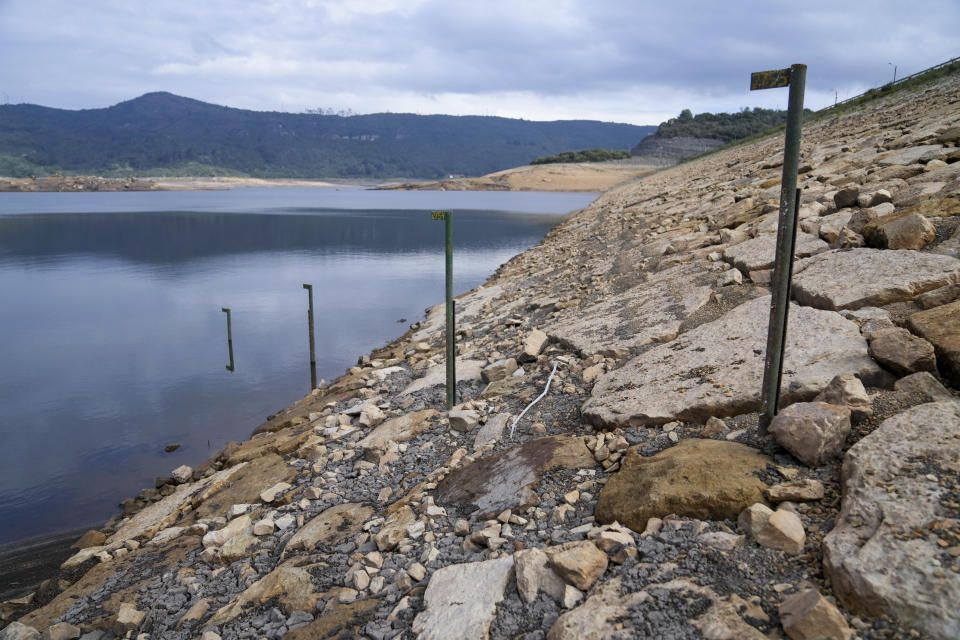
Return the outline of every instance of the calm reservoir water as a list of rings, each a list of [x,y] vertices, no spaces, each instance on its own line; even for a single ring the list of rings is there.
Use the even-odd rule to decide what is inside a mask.
[[[116,504],[181,464],[196,465],[229,441],[245,439],[263,419],[309,392],[305,283],[314,283],[318,376],[330,381],[356,362],[356,357],[396,337],[443,298],[443,222],[430,222],[430,209],[455,210],[455,287],[458,294],[478,285],[511,256],[537,243],[562,214],[586,206],[595,194],[369,191],[356,188],[255,188],[205,192],[76,193],[0,193],[0,543],[82,526],[101,524],[116,512]],[[223,305],[232,309],[235,372],[229,371]],[[168,455],[163,446],[174,441],[184,446]]]

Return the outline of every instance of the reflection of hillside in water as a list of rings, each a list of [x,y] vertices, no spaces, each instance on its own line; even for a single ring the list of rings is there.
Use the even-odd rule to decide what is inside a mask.
[[[0,260],[49,259],[81,255],[119,258],[141,263],[173,264],[210,257],[257,252],[302,251],[325,253],[405,253],[437,250],[443,246],[443,226],[431,222],[427,211],[289,209],[290,214],[227,214],[182,212],[76,213],[0,216]],[[460,249],[480,249],[502,245],[505,234],[521,244],[527,236],[539,238],[558,221],[556,216],[476,211],[457,211],[455,221],[455,244]]]

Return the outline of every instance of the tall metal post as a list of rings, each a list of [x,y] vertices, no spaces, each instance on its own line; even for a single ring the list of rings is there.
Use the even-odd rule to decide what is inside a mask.
[[[309,304],[307,313],[308,317],[309,339],[310,372],[311,384],[311,390],[315,389],[317,385],[315,346],[314,321],[314,310],[312,284],[303,284],[302,287],[308,291],[308,296]]]
[[[796,187],[799,162],[806,65],[794,64],[790,69],[777,72],[786,76],[789,88],[788,110],[782,171],[781,192],[774,273],[771,283],[772,291],[768,335],[764,368],[759,425],[759,434],[763,437],[778,408],[790,298],[790,290],[798,216],[799,191]],[[767,88],[784,84],[759,85],[755,77],[751,88]]]
[[[228,348],[230,363],[225,368],[229,371],[233,372],[235,370],[234,363],[234,358],[232,342],[231,309],[224,307],[220,310],[226,314],[228,344]]]
[[[455,346],[455,304],[453,294],[453,216],[451,211],[447,211],[445,217],[445,229],[446,315],[446,396],[448,408],[452,408],[456,402],[456,384],[455,361],[456,357]]]

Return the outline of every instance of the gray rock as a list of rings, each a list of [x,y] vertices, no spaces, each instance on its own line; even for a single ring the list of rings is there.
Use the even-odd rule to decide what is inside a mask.
[[[724,252],[724,259],[740,270],[746,272],[773,268],[775,262],[776,234],[764,234],[757,237],[726,248]],[[795,256],[799,258],[811,256],[829,250],[827,243],[810,234],[798,232],[795,247]]]
[[[485,383],[493,382],[498,380],[502,380],[517,370],[517,361],[513,358],[505,358],[492,363],[483,368],[481,373],[482,379]]]
[[[861,420],[873,415],[872,403],[860,379],[852,375],[838,375],[813,399],[816,401],[850,408],[853,420]]]
[[[446,381],[446,364],[439,364],[429,368],[423,376],[415,380],[400,393],[401,397],[436,386],[445,385]],[[481,381],[482,372],[485,362],[476,360],[457,358],[456,363],[456,382],[467,381]]]
[[[506,586],[513,572],[514,561],[512,556],[481,562],[455,564],[436,570],[432,575],[424,595],[424,608],[413,621],[412,628],[419,640],[443,640],[457,638],[474,638],[478,640],[488,640],[490,625],[496,616],[496,605],[503,599]]]
[[[956,399],[935,377],[928,372],[922,371],[904,377],[895,382],[894,387],[896,391],[910,392],[915,393],[919,392],[925,394],[933,401],[956,401]]]
[[[878,306],[911,299],[917,295],[945,285],[960,282],[960,260],[946,256],[910,251],[896,251],[862,248],[858,249],[832,251],[801,260],[796,266],[792,289],[794,299],[802,304],[822,309],[855,309],[866,306]]]
[[[878,362],[900,376],[906,375],[920,371],[936,371],[936,359],[933,345],[923,339],[913,335],[906,329],[896,327],[878,331],[872,334],[869,345],[871,356]]]
[[[692,329],[670,344],[655,347],[599,378],[582,410],[585,417],[595,424],[620,426],[664,423],[678,419],[697,421],[745,413],[758,409],[769,316],[769,297],[761,297],[743,304],[717,320]],[[856,374],[868,382],[882,380],[883,372],[867,354],[867,345],[856,325],[835,313],[791,305],[781,398],[786,402],[809,399],[822,390],[838,374]]]
[[[753,539],[765,525],[774,512],[767,506],[761,503],[754,503],[742,511],[739,515],[737,520],[739,528]]]
[[[478,449],[487,444],[492,444],[499,440],[505,427],[512,417],[509,413],[500,413],[487,419],[487,422],[478,429],[474,441],[474,448]]]
[[[939,158],[942,152],[942,145],[920,145],[887,152],[879,154],[875,159],[876,164],[882,167],[897,165],[908,165],[920,163],[924,163],[932,159]]]
[[[541,591],[545,593],[559,602],[563,599],[565,588],[565,583],[548,565],[548,556],[542,549],[532,548],[519,550],[514,554],[517,590],[523,600],[528,603],[533,602]]]
[[[780,411],[772,420],[769,430],[776,441],[806,465],[812,467],[817,467],[838,456],[851,428],[850,417],[851,412],[848,407],[829,404],[821,402],[803,402],[791,405]]]
[[[6,626],[0,633],[0,640],[40,640],[41,634],[34,628],[15,621]]]
[[[824,539],[824,570],[840,602],[851,612],[873,616],[891,615],[902,624],[915,628],[928,637],[943,640],[960,638],[960,575],[941,565],[943,550],[936,543],[936,535],[912,536],[914,530],[925,530],[929,523],[943,519],[942,501],[948,499],[949,487],[926,478],[929,473],[944,475],[960,456],[960,405],[950,402],[921,404],[886,420],[874,431],[847,451],[842,468],[843,498],[840,514],[835,527]]]
[[[189,481],[192,477],[193,469],[186,465],[181,465],[171,471],[171,476],[179,485]]]
[[[825,217],[821,218],[818,231],[820,238],[829,243],[835,242],[843,229],[851,219],[853,215],[853,210],[845,209]]]
[[[547,325],[545,329],[552,339],[572,347],[584,355],[600,354],[611,355],[619,349],[627,349],[655,342],[665,342],[675,338],[684,320],[708,302],[717,276],[700,264],[672,267],[653,275],[645,282],[613,298],[573,312]]]

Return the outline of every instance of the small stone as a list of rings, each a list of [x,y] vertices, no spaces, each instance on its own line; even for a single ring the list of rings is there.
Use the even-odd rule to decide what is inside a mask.
[[[701,432],[701,437],[709,438],[714,436],[723,435],[727,433],[729,429],[724,421],[715,417],[710,417],[706,422]]]
[[[124,632],[132,630],[136,628],[142,623],[146,616],[146,612],[137,610],[135,606],[128,603],[122,603],[119,608],[116,620],[116,626],[119,631]]]
[[[309,500],[314,500],[319,499],[322,494],[322,490],[318,487],[311,486],[305,489],[303,496]]]
[[[732,268],[721,273],[717,281],[717,286],[722,287],[732,285],[738,285],[743,283],[743,276],[740,270],[736,268]]]
[[[853,634],[841,612],[815,589],[810,589],[786,598],[779,607],[779,614],[784,631],[791,640],[848,640]]]
[[[386,419],[386,415],[376,404],[370,403],[365,406],[361,412],[358,420],[358,424],[363,427],[372,427],[380,424]]]
[[[353,573],[352,577],[354,586],[358,591],[362,591],[370,585],[370,575],[363,569],[359,569]]]
[[[279,494],[281,494],[291,488],[291,484],[284,482],[280,482],[262,492],[260,495],[261,500],[266,503],[270,503],[274,501]]]
[[[296,517],[291,514],[287,514],[275,519],[275,526],[280,530],[284,530],[294,525],[296,521]]]
[[[778,509],[769,518],[765,526],[757,533],[755,538],[758,543],[764,546],[781,550],[794,555],[802,553],[806,537],[802,523],[795,513],[782,509]]]
[[[563,499],[567,504],[572,505],[576,504],[580,497],[580,493],[578,490],[574,490],[563,495]]]
[[[744,536],[721,531],[702,533],[696,538],[702,543],[717,549],[724,551],[730,551],[736,548],[743,542]]]
[[[598,549],[592,541],[580,541],[563,544],[557,547],[551,547],[545,550],[550,567],[562,578],[579,589],[585,591],[604,573],[608,565],[607,555]]]
[[[470,526],[468,521],[464,519],[458,519],[454,524],[454,531],[455,535],[460,536],[465,536],[469,534],[470,530]]]
[[[227,521],[232,520],[248,512],[251,505],[247,504],[234,504],[228,509],[227,514]]]
[[[562,606],[566,609],[573,609],[584,597],[584,593],[571,585],[564,585],[564,590],[562,598]]]
[[[775,440],[805,464],[811,467],[816,467],[839,455],[851,426],[850,418],[851,412],[849,408],[820,402],[803,402],[790,405],[778,413],[771,422],[769,429]]]
[[[182,446],[182,444],[178,442],[176,443],[172,443],[165,446],[164,449],[165,452],[170,453],[176,450]]]
[[[602,364],[597,364],[584,368],[581,374],[581,377],[584,383],[588,384],[594,381],[596,378],[604,373],[604,368]]]
[[[253,524],[253,534],[256,536],[260,536],[272,534],[275,529],[275,525],[273,521],[268,519],[262,519]]]
[[[217,633],[213,631],[205,631],[201,636],[200,640],[221,640],[221,636]]]
[[[520,357],[521,362],[532,362],[536,361],[537,356],[541,353],[547,344],[549,339],[546,333],[538,329],[534,329],[525,337],[523,345],[523,351]]]
[[[857,376],[850,374],[836,375],[825,388],[815,397],[814,401],[843,406],[850,408],[852,416],[855,420],[861,420],[871,416],[873,412],[872,404],[863,384]]]
[[[338,597],[338,601],[341,603],[347,603],[354,602],[359,596],[358,591],[354,589],[346,587],[344,587],[339,590]]]
[[[171,471],[171,477],[179,484],[187,483],[192,477],[193,469],[186,465],[181,465]]]
[[[768,507],[761,503],[755,503],[742,511],[738,518],[738,525],[740,529],[746,533],[752,538],[756,537],[757,533],[765,526],[774,512]]]
[[[852,206],[857,204],[858,197],[860,194],[860,188],[856,185],[849,185],[836,192],[834,196],[834,202],[837,209],[841,209]]]
[[[424,566],[418,562],[414,562],[407,570],[407,572],[414,581],[419,582],[425,578],[426,574],[426,570]]]
[[[81,633],[80,628],[67,622],[60,622],[48,628],[42,635],[43,640],[75,640],[80,637]]]
[[[481,372],[482,379],[485,383],[489,383],[504,379],[511,375],[518,367],[516,360],[513,358],[505,358],[494,362],[483,368]]]
[[[767,498],[772,502],[780,502],[791,501],[798,502],[818,500],[823,499],[825,492],[824,486],[819,481],[812,479],[805,479],[796,481],[782,483],[769,487],[766,491]]]
[[[467,432],[477,427],[480,416],[479,412],[474,410],[451,410],[448,414],[448,420],[450,428],[459,432]]]

